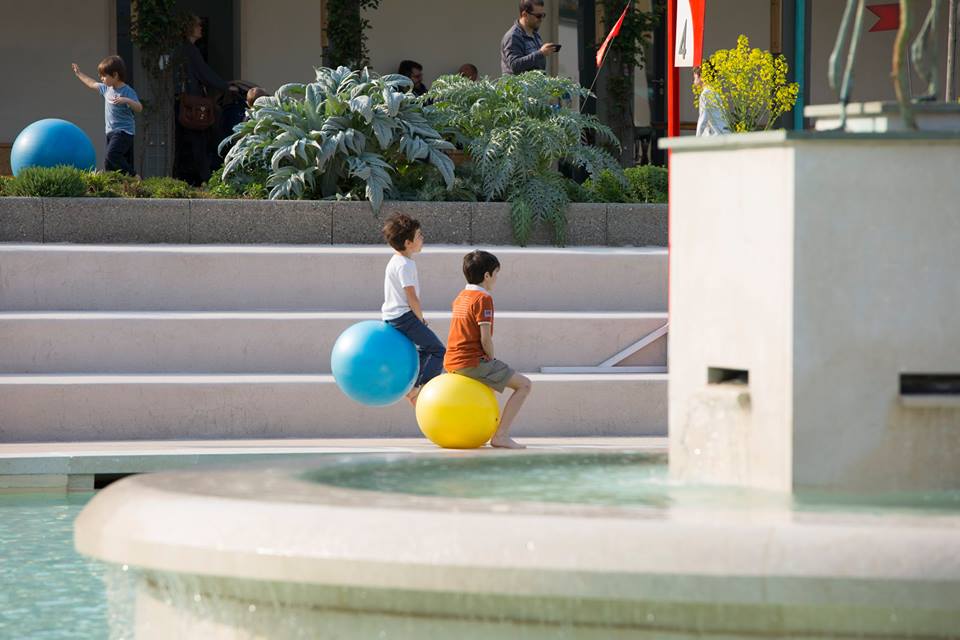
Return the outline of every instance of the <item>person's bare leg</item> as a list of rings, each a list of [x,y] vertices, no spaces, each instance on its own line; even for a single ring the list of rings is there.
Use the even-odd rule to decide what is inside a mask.
[[[526,447],[510,438],[509,431],[512,423],[530,392],[532,384],[528,377],[515,373],[508,382],[506,386],[514,391],[506,403],[497,430],[490,441],[492,447],[516,449],[522,449]]]
[[[421,389],[420,387],[413,387],[405,396],[408,401],[412,407],[416,408],[416,401]]]

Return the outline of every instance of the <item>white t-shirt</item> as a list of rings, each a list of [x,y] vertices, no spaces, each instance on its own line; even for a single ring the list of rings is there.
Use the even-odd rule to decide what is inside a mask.
[[[384,302],[381,309],[383,321],[398,318],[411,310],[404,287],[413,286],[418,297],[420,296],[420,291],[416,264],[414,260],[395,253],[388,263],[385,270],[384,289]]]

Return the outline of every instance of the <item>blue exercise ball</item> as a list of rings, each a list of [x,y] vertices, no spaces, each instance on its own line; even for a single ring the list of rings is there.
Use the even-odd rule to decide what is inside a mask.
[[[348,328],[337,339],[333,347],[331,357],[331,369],[338,387],[351,399],[366,405],[381,406],[391,404],[404,396],[413,386],[419,371],[419,359],[415,346],[408,338],[388,324],[380,321],[363,321]]]
[[[76,125],[65,120],[49,118],[37,121],[24,128],[17,136],[11,150],[11,167],[15,176],[28,167],[51,167],[61,165],[68,165],[83,170],[93,170],[96,165],[96,153],[90,138]]]

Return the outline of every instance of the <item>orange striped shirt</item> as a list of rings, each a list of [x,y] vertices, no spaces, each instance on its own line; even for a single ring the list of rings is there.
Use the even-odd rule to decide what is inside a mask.
[[[493,299],[491,295],[477,285],[476,288],[468,288],[461,291],[452,303],[452,315],[446,353],[444,360],[444,367],[448,372],[476,366],[485,355],[481,342],[480,323],[489,323],[493,330],[494,310]]]

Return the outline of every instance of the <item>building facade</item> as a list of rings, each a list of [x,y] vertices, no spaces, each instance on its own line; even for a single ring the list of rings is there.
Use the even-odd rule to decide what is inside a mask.
[[[19,131],[39,118],[58,117],[74,121],[91,136],[103,165],[103,102],[74,78],[69,64],[76,61],[87,74],[94,76],[98,60],[115,52],[125,57],[132,72],[131,83],[143,97],[146,86],[139,68],[139,54],[129,41],[130,0],[35,0],[29,3],[7,0],[0,28],[0,71],[10,84],[0,105],[0,172],[9,172],[9,148]],[[326,0],[180,0],[181,7],[202,17],[209,28],[202,49],[212,67],[224,78],[249,80],[271,91],[284,83],[311,80],[314,67],[322,65],[326,14]],[[379,9],[370,12],[368,42],[372,67],[380,72],[394,72],[403,58],[423,63],[426,83],[468,62],[476,65],[481,75],[499,76],[499,42],[517,15],[517,0],[446,0],[383,0]],[[738,34],[748,35],[752,46],[784,52],[792,69],[806,67],[803,99],[807,105],[831,102],[837,98],[827,84],[827,63],[846,2],[839,0],[706,0],[704,55],[735,45]],[[604,37],[606,27],[601,0],[547,0],[544,40],[565,44],[559,55],[549,58],[548,72],[570,76],[589,86],[593,80],[593,58],[596,42]],[[895,98],[889,76],[895,30],[871,31],[878,19],[868,10],[855,78],[854,100],[890,100]],[[653,35],[646,68],[638,69],[635,80],[634,119],[636,126],[662,132],[665,118],[665,28],[663,24]],[[681,118],[687,131],[695,119],[690,70],[681,70]],[[797,31],[796,10],[802,6],[805,11],[803,47],[791,42]],[[945,73],[946,11],[939,36],[941,73]],[[636,0],[639,7],[649,9],[652,0]],[[867,7],[892,3],[867,0]],[[916,91],[922,90],[919,78],[915,77]]]

